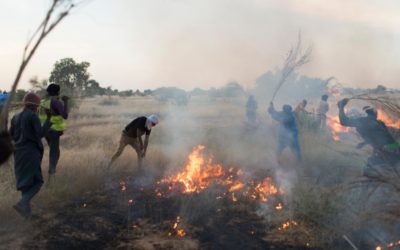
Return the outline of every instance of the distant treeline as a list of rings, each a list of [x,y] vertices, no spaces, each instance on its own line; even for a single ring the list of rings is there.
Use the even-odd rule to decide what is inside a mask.
[[[30,78],[31,89],[28,91],[34,91],[43,96],[49,83],[55,83],[60,85],[62,90],[62,95],[67,95],[75,98],[81,98],[97,96],[118,96],[122,97],[139,96],[153,96],[162,103],[170,102],[180,105],[186,105],[192,96],[207,96],[212,100],[219,98],[244,97],[253,94],[259,102],[269,102],[276,86],[281,76],[281,71],[269,71],[257,78],[254,85],[246,90],[241,84],[235,81],[230,82],[219,88],[214,88],[206,89],[198,88],[188,91],[174,87],[163,87],[152,90],[150,89],[142,90],[125,90],[121,91],[110,87],[102,87],[99,82],[93,79],[88,71],[90,63],[86,62],[77,62],[71,58],[65,58],[56,62],[49,78],[40,80],[36,77]],[[306,98],[317,98],[323,94],[330,93],[339,92],[344,95],[354,95],[368,92],[375,93],[379,93],[387,91],[386,87],[379,85],[375,88],[369,89],[343,88],[339,82],[333,77],[326,79],[304,76],[296,74],[292,74],[280,90],[276,99],[293,100],[300,100]],[[18,89],[16,95],[16,102],[21,101],[28,90]]]

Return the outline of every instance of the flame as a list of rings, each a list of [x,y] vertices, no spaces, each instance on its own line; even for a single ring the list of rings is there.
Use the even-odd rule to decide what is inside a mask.
[[[396,120],[386,114],[380,109],[378,107],[377,112],[377,119],[383,121],[387,127],[396,128],[396,129],[400,129],[400,120]]]
[[[180,172],[173,176],[161,180],[158,184],[169,184],[169,190],[175,190],[180,188],[177,186],[181,186],[183,193],[199,193],[208,187],[212,184],[217,184],[229,187],[230,192],[236,191],[244,187],[243,183],[237,180],[233,180],[241,173],[230,167],[228,171],[224,171],[222,164],[214,163],[212,157],[205,157],[204,152],[205,146],[201,145],[197,145],[193,150],[188,157],[188,161],[183,171]]]
[[[281,231],[284,230],[289,229],[289,228],[294,226],[298,226],[298,222],[294,220],[289,221],[285,222],[281,225],[282,226],[277,229]]]
[[[259,200],[263,202],[267,202],[270,195],[274,195],[278,193],[278,189],[272,184],[272,181],[270,177],[266,177],[262,182],[258,183],[256,183],[254,188],[250,196],[251,198],[255,200]]]
[[[173,225],[172,228],[172,232],[170,232],[169,231],[168,236],[176,235],[180,237],[184,237],[186,234],[185,230],[179,227],[179,225],[181,222],[181,217],[179,216],[177,216],[176,220]]]
[[[281,203],[278,203],[275,207],[276,210],[281,210],[283,207]]]
[[[390,242],[385,245],[387,245],[387,249],[390,249],[395,247],[400,246],[400,240],[396,241],[398,242]],[[377,250],[382,250],[385,248],[381,246],[378,246],[374,249]]]
[[[129,199],[128,202],[129,205],[132,205],[134,201],[132,200],[134,199]]]
[[[232,202],[238,202],[238,194],[249,197],[250,199],[263,202],[267,202],[269,196],[274,195],[278,193],[283,194],[283,190],[274,186],[270,177],[267,177],[260,181],[256,182],[257,181],[246,182],[241,179],[242,175],[242,171],[233,167],[226,169],[219,163],[214,163],[212,158],[204,153],[205,146],[201,145],[197,145],[188,156],[187,163],[183,170],[172,176],[160,180],[157,184],[160,185],[166,185],[168,191],[178,191],[185,194],[195,193],[199,193],[210,186],[217,185],[227,188],[225,192],[216,196],[217,201],[226,197],[231,199]],[[156,196],[162,196],[163,194],[161,189],[156,189]]]
[[[340,141],[340,137],[339,134],[342,133],[347,133],[351,131],[351,128],[349,127],[345,127],[340,124],[340,120],[338,116],[329,116],[328,114],[327,119],[327,125],[330,129],[333,140],[338,141]]]

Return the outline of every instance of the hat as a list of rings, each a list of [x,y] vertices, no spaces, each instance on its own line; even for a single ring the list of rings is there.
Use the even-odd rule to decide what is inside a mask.
[[[27,93],[24,97],[23,100],[24,105],[30,105],[39,106],[40,104],[40,100],[41,100],[39,96],[36,94],[32,92]]]
[[[150,131],[151,128],[159,123],[159,120],[157,115],[151,114],[153,115],[148,116],[146,121],[146,125],[147,129],[149,129]]]
[[[50,96],[51,95],[54,96],[54,95],[58,95],[60,91],[60,86],[56,84],[50,84],[47,88],[46,90]]]

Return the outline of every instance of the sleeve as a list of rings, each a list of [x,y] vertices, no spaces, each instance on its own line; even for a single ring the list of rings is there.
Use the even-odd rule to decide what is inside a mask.
[[[283,121],[283,118],[281,114],[274,109],[274,107],[270,107],[268,110],[269,113],[273,119],[280,122]]]
[[[59,100],[53,99],[52,100],[51,104],[53,111],[54,109],[55,113],[61,115],[64,119],[68,119],[68,114],[66,110],[65,110],[63,105]]]
[[[51,124],[49,120],[46,120],[42,127],[41,124],[41,123],[37,115],[32,115],[31,118],[31,120],[33,128],[35,134],[40,138],[44,137],[49,130],[51,126]]]
[[[359,122],[360,121],[356,118],[350,118],[345,114],[344,109],[345,108],[340,108],[339,111],[339,116],[340,124],[343,126],[351,127],[355,127],[358,126]]]
[[[149,136],[151,132],[151,128],[150,130],[146,130],[146,133],[144,133],[148,136]]]

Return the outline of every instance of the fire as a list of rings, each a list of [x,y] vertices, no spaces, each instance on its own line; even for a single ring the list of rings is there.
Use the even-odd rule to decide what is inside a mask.
[[[280,230],[285,230],[298,225],[297,221],[293,220],[292,221],[288,221],[283,223],[278,229],[278,230],[282,231]]]
[[[193,150],[188,157],[188,161],[183,171],[180,172],[175,175],[160,181],[159,184],[168,184],[170,190],[174,190],[181,188],[183,193],[199,193],[211,185],[216,184],[228,187],[229,192],[233,192],[241,189],[245,186],[241,181],[237,180],[241,172],[232,168],[227,171],[225,171],[222,164],[217,163],[213,163],[213,159],[209,156],[207,157],[204,152],[205,146],[201,145],[197,145]]]
[[[274,195],[278,193],[278,189],[272,184],[272,181],[270,177],[266,177],[263,181],[259,183],[255,183],[254,189],[253,189],[251,194],[250,195],[251,198],[255,200],[259,200],[263,202],[267,202],[269,196]]]
[[[283,207],[281,203],[278,203],[275,207],[276,210],[282,210]]]
[[[179,216],[177,216],[176,220],[173,225],[172,228],[172,232],[170,232],[169,231],[168,236],[171,236],[176,235],[180,237],[184,237],[186,234],[185,230],[179,227],[181,222],[181,217]]]
[[[330,129],[332,136],[332,138],[336,141],[340,141],[340,137],[339,134],[342,133],[346,132],[346,133],[351,131],[351,128],[349,127],[345,127],[340,124],[340,120],[338,116],[327,116],[327,125]]]
[[[391,127],[393,128],[400,129],[400,120],[396,120],[384,113],[382,110],[378,108],[377,111],[377,119],[383,121],[387,127]]]
[[[385,244],[387,245],[387,249],[390,249],[395,247],[400,246],[400,240],[396,241],[398,242],[392,242]],[[374,249],[377,250],[382,250],[385,248],[381,246],[378,246]]]
[[[132,205],[134,203],[133,199],[129,199],[128,202],[129,205]]]
[[[158,182],[158,185],[166,185],[168,191],[178,191],[185,194],[198,193],[211,186],[216,185],[224,187],[226,191],[216,196],[216,200],[229,196],[232,202],[237,202],[239,198],[237,195],[241,195],[246,196],[253,200],[264,202],[267,202],[270,196],[278,194],[278,193],[283,194],[283,190],[279,190],[272,182],[271,178],[267,177],[260,181],[253,181],[247,182],[242,179],[242,171],[233,167],[226,169],[221,163],[213,163],[213,160],[211,156],[204,154],[205,146],[201,145],[197,145],[188,156],[187,163],[183,170],[172,176],[163,179]],[[157,189],[155,194],[159,197],[163,195],[161,189]]]

